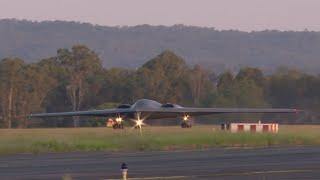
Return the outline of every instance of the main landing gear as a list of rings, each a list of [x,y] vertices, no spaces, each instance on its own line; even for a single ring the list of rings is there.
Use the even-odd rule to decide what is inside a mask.
[[[192,124],[190,120],[189,121],[190,116],[188,115],[184,115],[183,120],[181,124],[181,128],[191,128],[192,126]]]

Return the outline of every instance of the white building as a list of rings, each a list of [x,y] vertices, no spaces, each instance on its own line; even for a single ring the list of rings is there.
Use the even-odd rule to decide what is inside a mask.
[[[260,122],[256,123],[238,123],[222,124],[221,129],[224,130],[228,130],[234,133],[239,132],[260,132],[258,133],[265,132],[274,133],[278,133],[279,127],[278,123],[263,123]]]

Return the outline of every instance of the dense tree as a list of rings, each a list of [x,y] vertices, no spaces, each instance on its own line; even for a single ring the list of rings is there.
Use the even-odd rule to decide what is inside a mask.
[[[217,101],[216,103],[221,105],[230,106],[235,106],[236,104],[233,93],[234,92],[233,85],[235,80],[233,74],[227,71],[221,74],[218,79],[219,79],[217,84],[218,94]]]
[[[85,46],[80,45],[73,46],[71,52],[67,49],[58,49],[56,58],[60,66],[64,68],[67,73],[68,82],[66,86],[66,90],[71,102],[73,111],[78,111],[81,107],[85,97],[88,91],[88,85],[87,81],[89,77],[93,75],[102,69],[101,61],[100,60],[96,53],[91,50]],[[75,119],[74,126],[78,126],[78,121],[79,120]]]
[[[184,78],[187,74],[187,66],[182,58],[177,56],[173,52],[169,51],[165,51],[156,57],[157,58],[152,59],[143,65],[138,71],[138,75],[137,80],[140,87],[144,87],[143,89],[144,95],[149,98],[156,99],[163,102],[169,101],[173,102],[177,102],[182,101],[184,95],[182,90],[180,89],[184,86],[186,86]]]
[[[121,103],[131,103],[140,98],[148,98],[157,100],[164,103],[169,102],[190,106],[221,107],[291,107],[305,109],[305,116],[296,120],[296,123],[304,123],[308,122],[319,123],[320,101],[320,76],[303,73],[297,70],[285,68],[280,68],[274,74],[264,75],[260,69],[248,67],[242,69],[236,74],[227,71],[217,75],[208,68],[200,65],[188,66],[183,59],[171,51],[166,50],[137,69],[112,68],[108,69],[101,66],[101,62],[97,54],[85,46],[78,45],[70,49],[59,49],[56,56],[42,60],[38,63],[26,64],[21,59],[11,58],[3,59],[0,63],[0,127],[27,127],[29,121],[25,120],[27,115],[34,112],[41,112],[72,111],[84,109],[98,109],[108,107],[114,107]],[[55,120],[53,121],[43,121],[37,126],[71,126],[70,121]],[[103,124],[103,119],[97,123],[92,123],[85,118],[81,125],[97,126]],[[228,116],[219,116],[220,121]],[[264,116],[254,116],[260,118]],[[290,120],[285,122],[294,122]]]
[[[235,98],[236,98],[237,107],[263,107],[267,106],[267,102],[266,104],[264,97],[263,89],[257,85],[256,84],[253,80],[240,80],[236,82],[233,87],[234,93],[233,91],[234,97]]]
[[[18,103],[17,100],[17,96],[20,91],[19,92],[19,87],[22,82],[22,69],[24,65],[24,63],[22,60],[14,58],[15,59],[8,58],[1,60],[0,69],[0,74],[1,82],[0,80],[1,96],[1,104],[3,116],[3,120],[5,124],[6,127],[11,128],[12,126],[12,119],[14,118],[15,104]]]
[[[103,76],[102,88],[98,95],[100,100],[102,100],[103,101],[99,103],[111,102],[126,103],[131,103],[135,101],[135,99],[141,98],[144,96],[143,95],[139,86],[137,85],[135,77],[136,77],[136,72],[132,70],[123,69],[117,68],[112,68],[104,71]]]
[[[210,73],[199,65],[195,65],[189,72],[189,83],[191,94],[192,94],[193,104],[198,106],[200,105],[200,101],[204,98],[209,98],[204,96],[207,94],[208,94],[214,90],[214,86],[213,82],[210,81],[210,76],[209,78]]]
[[[17,108],[19,111],[16,112],[18,116],[20,121],[16,126],[21,127],[27,127],[27,121],[26,116],[30,114],[33,111],[38,111],[43,110],[42,105],[49,91],[57,85],[57,81],[51,75],[46,67],[42,66],[39,64],[30,64],[32,65],[27,65],[23,68],[22,75],[22,79],[21,83],[19,87]]]
[[[268,87],[269,85],[269,87],[268,91],[270,100],[272,104],[278,107],[295,106],[299,105],[299,101],[303,96],[303,87],[299,85],[299,81],[303,76],[303,74],[295,70],[279,69],[277,72],[270,77]]]
[[[260,87],[263,87],[265,82],[265,79],[263,73],[260,69],[256,68],[255,68],[248,67],[240,69],[240,70],[236,77],[237,80],[250,80],[254,81],[254,83]]]

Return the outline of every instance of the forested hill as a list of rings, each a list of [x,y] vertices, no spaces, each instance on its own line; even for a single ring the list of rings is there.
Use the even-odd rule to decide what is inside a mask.
[[[268,70],[280,66],[293,66],[311,72],[319,72],[320,68],[320,32],[285,32],[273,31],[251,32],[250,33],[237,31],[218,31],[212,28],[205,28],[177,25],[169,27],[144,25],[132,27],[112,27],[96,26],[89,24],[57,21],[53,22],[36,22],[12,20],[0,20],[0,59],[10,56],[19,57],[29,62],[36,62],[43,58],[47,58],[56,54],[56,50],[63,47],[68,48],[75,44],[85,44],[99,54],[103,62],[106,67],[117,67],[134,68],[138,67],[148,60],[166,49],[170,49],[182,57],[190,64],[198,63],[216,69],[222,69],[226,68],[230,69],[245,66],[256,66]]]

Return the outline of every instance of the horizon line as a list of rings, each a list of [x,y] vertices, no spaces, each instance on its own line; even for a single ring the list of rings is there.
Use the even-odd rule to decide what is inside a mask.
[[[296,30],[292,29],[288,30],[272,29],[256,30],[251,30],[249,31],[237,29],[220,29],[215,27],[209,26],[201,26],[197,25],[187,24],[180,23],[167,25],[159,24],[147,24],[125,25],[106,25],[95,23],[85,21],[71,20],[52,19],[44,20],[21,19],[19,18],[0,18],[0,21],[16,21],[36,23],[56,22],[60,22],[73,23],[90,25],[94,27],[101,27],[122,28],[129,28],[142,26],[161,27],[173,27],[177,26],[188,27],[201,28],[208,29],[216,31],[233,31],[249,33],[256,32],[264,32],[269,31],[286,32],[320,32],[320,30],[309,30],[307,27],[303,30]]]

